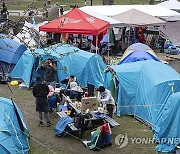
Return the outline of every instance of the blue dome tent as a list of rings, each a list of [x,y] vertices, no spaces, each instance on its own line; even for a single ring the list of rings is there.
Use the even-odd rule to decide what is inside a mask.
[[[57,69],[58,81],[62,81],[65,78],[70,75],[73,75],[77,77],[78,83],[82,86],[86,86],[87,84],[91,84],[95,86],[96,87],[103,84],[104,80],[104,70],[106,66],[99,55],[81,50],[75,47],[68,45],[57,45],[59,44],[43,49],[36,49],[33,53],[29,50],[25,51],[24,55],[22,56],[10,76],[13,78],[18,78],[23,80],[28,87],[30,86],[32,82],[35,82],[35,77],[37,74],[42,74],[42,71],[39,69],[41,65],[41,60],[47,60],[50,56],[57,64]]]
[[[141,43],[135,43],[131,45],[127,48],[120,61],[119,64],[134,62],[138,61],[151,60],[151,59],[156,61],[160,61],[157,57],[154,51],[149,47],[145,44]]]
[[[167,65],[153,60],[147,60],[145,61],[140,61],[132,63],[126,63],[119,65],[111,66],[109,70],[105,76],[105,86],[110,89],[116,89],[117,103],[117,113],[120,117],[121,114],[134,115],[140,119],[147,124],[151,126],[152,129],[156,129],[156,125],[158,124],[159,117],[162,113],[167,102],[170,96],[175,93],[180,92],[180,75],[174,69]]]
[[[171,152],[175,150],[176,146],[180,145],[180,107],[180,92],[176,92],[178,93],[173,94],[169,97],[165,106],[160,116],[159,117],[158,123],[156,124],[155,135],[156,140],[157,140],[161,141],[159,145],[156,148],[157,151],[167,152]]]
[[[12,102],[12,100],[0,97],[0,139],[0,151],[2,154],[19,153],[27,154],[29,150],[29,144],[27,136],[27,134],[25,135],[23,131],[21,126],[23,125],[24,128],[27,129],[26,125],[25,127],[25,122],[22,114],[20,110],[14,102]]]
[[[2,34],[0,34],[0,74],[2,75],[7,74],[5,75],[9,75],[20,58],[24,52],[27,48],[22,44],[19,43],[15,41],[10,38],[7,37],[9,36]]]

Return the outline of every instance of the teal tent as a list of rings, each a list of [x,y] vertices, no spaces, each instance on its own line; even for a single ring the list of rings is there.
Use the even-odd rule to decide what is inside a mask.
[[[125,63],[120,65],[112,66],[107,70],[105,77],[105,81],[104,85],[111,90],[112,87],[116,88],[118,94],[117,103],[117,113],[120,117],[121,114],[133,115],[137,117],[147,124],[149,124],[153,130],[157,133],[159,132],[159,136],[166,137],[174,137],[179,136],[179,107],[176,102],[177,100],[179,103],[179,95],[178,93],[175,99],[174,93],[180,92],[180,74],[178,73],[172,68],[170,66],[157,61],[152,60],[148,60],[144,61],[140,61],[131,63]],[[163,124],[159,125],[161,117],[164,117]],[[163,148],[158,148],[159,151],[162,151]],[[168,110],[165,109],[171,106]],[[164,113],[168,111],[168,114]],[[171,148],[175,146],[171,145]]]
[[[75,47],[68,45],[64,45],[59,44],[43,49],[36,49],[33,53],[29,50],[25,51],[24,55],[22,56],[10,76],[13,78],[19,78],[23,80],[27,86],[28,86],[32,85],[30,84],[35,81],[35,76],[42,73],[42,70],[39,69],[41,65],[41,60],[46,60],[50,57],[54,59],[57,63],[57,67],[58,81],[62,81],[65,78],[70,75],[73,75],[77,77],[78,81],[78,83],[82,86],[86,86],[87,84],[91,84],[95,86],[96,87],[103,84],[104,80],[104,70],[106,66],[99,55],[81,50]]]
[[[169,97],[167,102],[165,106],[162,111],[161,115],[159,116],[158,121],[154,130],[155,131],[155,135],[156,141],[160,143],[156,148],[156,151],[166,152],[170,152],[175,151],[176,146],[180,145],[180,92],[176,92],[178,93],[173,94]]]
[[[170,95],[171,95],[175,92],[180,92],[180,75],[174,69],[167,65],[153,60],[147,60],[145,61],[140,61],[132,63],[127,63],[115,66],[111,66],[111,72],[106,72],[105,82],[107,88],[111,88],[110,80],[114,80],[115,82],[114,84],[118,91],[117,112],[118,115],[125,114],[135,115],[139,117],[152,125],[152,126],[156,124],[156,120],[158,116],[162,111],[166,102]]]
[[[25,122],[22,114],[20,110],[17,106],[12,100],[0,97],[0,153],[5,154],[13,154],[17,153],[22,154],[27,154],[29,150],[29,145],[28,141],[27,134],[24,134],[25,129],[27,129],[26,125],[25,127]]]

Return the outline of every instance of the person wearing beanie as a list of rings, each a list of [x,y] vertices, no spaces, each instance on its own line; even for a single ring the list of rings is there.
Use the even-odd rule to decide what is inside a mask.
[[[32,91],[33,95],[36,99],[36,111],[40,112],[39,113],[39,117],[40,123],[39,121],[39,126],[43,126],[42,113],[43,111],[44,113],[44,117],[46,118],[47,126],[47,127],[51,126],[51,123],[49,117],[49,109],[48,98],[47,98],[49,91],[49,87],[44,83],[46,82],[43,82],[40,75],[37,75],[36,78],[36,82],[33,86],[33,90]]]
[[[97,89],[98,93],[97,98],[100,102],[100,104],[106,111],[106,108],[108,112],[108,116],[112,118],[113,116],[113,111],[115,106],[115,102],[113,97],[112,96],[111,92],[103,86],[101,86]]]

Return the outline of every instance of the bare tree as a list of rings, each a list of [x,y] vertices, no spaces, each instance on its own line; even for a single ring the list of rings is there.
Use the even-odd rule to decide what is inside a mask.
[[[154,5],[155,1],[156,0],[150,0],[150,4],[149,2],[150,5]]]

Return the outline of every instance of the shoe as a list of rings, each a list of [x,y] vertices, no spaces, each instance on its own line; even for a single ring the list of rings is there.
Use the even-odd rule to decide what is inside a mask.
[[[43,121],[40,121],[39,123],[39,127],[42,127],[43,125]]]
[[[47,122],[47,127],[49,127],[53,124],[50,122],[51,121]]]

